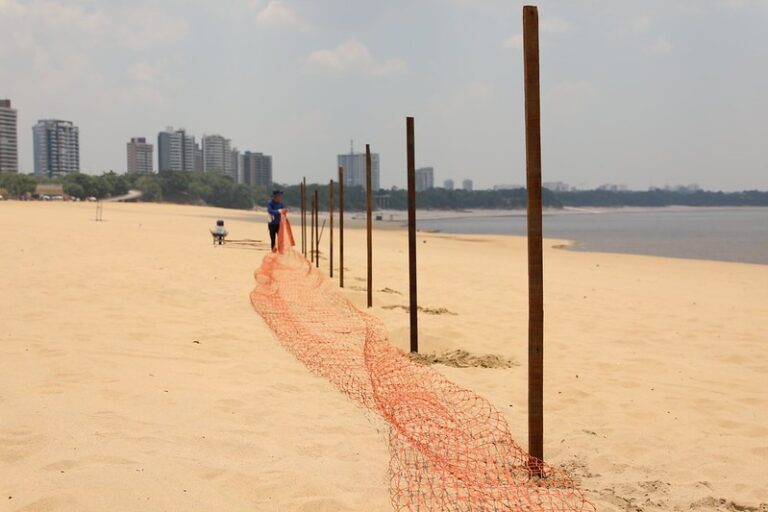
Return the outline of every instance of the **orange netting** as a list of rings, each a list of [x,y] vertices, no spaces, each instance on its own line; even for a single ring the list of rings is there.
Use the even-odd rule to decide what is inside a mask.
[[[290,225],[285,218],[278,236],[278,254],[268,254],[255,274],[257,284],[251,295],[252,304],[274,332],[283,345],[312,371],[328,379],[353,400],[380,415],[389,424],[390,464],[390,494],[395,511],[594,511],[594,507],[563,471],[531,458],[514,440],[503,416],[485,399],[452,383],[432,368],[417,363],[387,342],[385,331],[381,322],[353,306],[338,289],[294,249]]]

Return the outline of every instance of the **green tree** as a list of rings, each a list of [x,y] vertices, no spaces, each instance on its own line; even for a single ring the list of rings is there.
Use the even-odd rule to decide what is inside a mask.
[[[63,188],[65,193],[66,194],[72,197],[75,197],[80,199],[84,199],[88,196],[83,188],[80,184],[75,182],[65,183]]]
[[[17,173],[0,173],[0,187],[6,189],[11,196],[16,197],[34,193],[36,188],[37,182],[33,177]]]
[[[154,201],[161,201],[163,196],[163,190],[159,179],[154,176],[140,176],[135,183],[136,188],[142,192],[142,200],[151,202]]]

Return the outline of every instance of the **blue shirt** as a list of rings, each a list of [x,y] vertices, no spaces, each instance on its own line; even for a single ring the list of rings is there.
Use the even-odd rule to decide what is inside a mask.
[[[279,225],[281,220],[281,214],[279,210],[284,208],[283,202],[275,202],[272,200],[270,200],[267,206],[267,210],[270,216],[269,225]]]

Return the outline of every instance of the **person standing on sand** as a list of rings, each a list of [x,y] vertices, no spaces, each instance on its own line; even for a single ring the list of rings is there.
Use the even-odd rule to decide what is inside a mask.
[[[276,252],[276,239],[279,229],[282,215],[286,212],[286,210],[282,202],[283,194],[279,189],[272,192],[272,196],[267,206],[267,210],[269,215],[269,221],[268,225],[271,243],[271,248],[272,252]]]

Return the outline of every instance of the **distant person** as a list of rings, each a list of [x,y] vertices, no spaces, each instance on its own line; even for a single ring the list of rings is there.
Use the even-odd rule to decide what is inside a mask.
[[[214,239],[214,244],[218,243],[219,245],[223,245],[224,239],[228,233],[224,226],[224,221],[220,219],[216,221],[216,227],[210,231]]]
[[[280,226],[282,216],[286,211],[284,204],[282,203],[283,193],[279,190],[272,191],[272,196],[267,206],[267,210],[269,215],[269,221],[268,225],[271,243],[271,248],[272,252],[276,252],[276,239]]]

